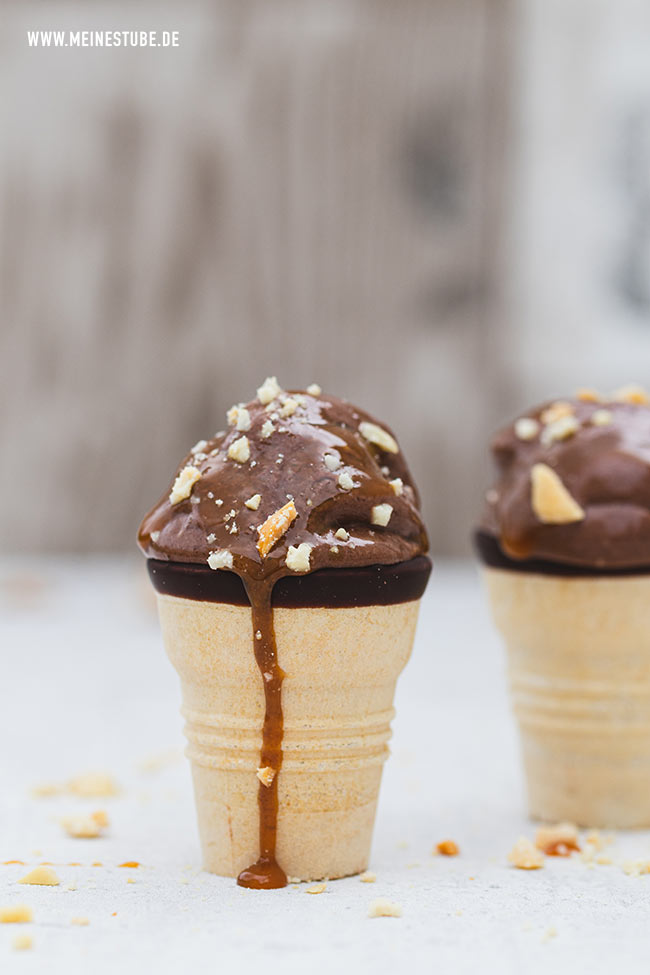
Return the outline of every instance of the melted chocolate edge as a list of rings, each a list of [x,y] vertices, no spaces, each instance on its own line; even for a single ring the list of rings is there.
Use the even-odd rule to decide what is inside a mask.
[[[480,560],[488,567],[502,569],[509,571],[568,577],[592,577],[629,576],[650,574],[650,564],[645,566],[603,567],[555,562],[537,558],[513,559],[504,553],[497,537],[478,529],[474,534],[474,545]]]

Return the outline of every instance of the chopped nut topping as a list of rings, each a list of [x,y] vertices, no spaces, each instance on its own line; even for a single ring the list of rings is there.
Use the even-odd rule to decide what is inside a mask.
[[[295,399],[287,398],[281,408],[279,412],[280,416],[284,418],[292,416],[296,411],[298,407],[298,404]]]
[[[342,541],[347,541],[350,536],[346,529],[341,526],[335,533],[335,537]]]
[[[459,848],[455,841],[447,839],[436,844],[436,852],[441,855],[448,856],[455,856],[459,854]]]
[[[227,413],[227,421],[230,426],[235,426],[238,431],[248,431],[251,426],[250,414],[243,404],[239,404],[231,407]]]
[[[321,387],[316,383],[312,383],[307,387],[306,392],[310,395],[314,397],[318,397],[321,395],[322,391]]]
[[[514,432],[518,439],[525,441],[529,441],[534,439],[539,431],[540,425],[538,421],[533,418],[525,417],[517,419],[514,425]]]
[[[245,506],[252,510],[258,510],[261,500],[261,496],[259,493],[252,496],[252,497],[245,501]]]
[[[289,546],[286,557],[285,562],[289,569],[296,572],[308,572],[310,568],[310,558],[312,547],[309,543],[302,543],[297,546]]]
[[[169,496],[170,503],[174,505],[186,499],[190,496],[193,486],[201,477],[200,471],[192,465],[188,465],[182,469],[176,478]]]
[[[538,463],[533,466],[531,472],[531,503],[534,513],[541,522],[547,524],[566,524],[584,520],[585,512],[570,494],[555,471],[545,464]]]
[[[228,449],[228,457],[233,460],[239,463],[244,463],[248,461],[250,457],[250,448],[248,439],[245,435],[232,442]]]
[[[280,393],[281,389],[277,381],[276,377],[267,377],[263,384],[257,390],[258,400],[265,406],[271,403]]]
[[[258,629],[255,633],[255,639],[257,640],[261,640],[262,638],[262,634],[260,630]]]
[[[319,883],[311,886],[307,888],[305,892],[309,894],[320,894],[326,891],[326,883]]]
[[[273,768],[266,766],[267,767],[258,768],[256,774],[259,781],[267,788],[271,785],[276,774],[275,770]]]
[[[591,416],[591,423],[596,426],[605,426],[611,424],[613,420],[613,414],[608,409],[597,409]]]
[[[233,556],[231,552],[225,549],[221,549],[210,553],[207,560],[209,567],[214,570],[221,569],[232,569],[233,565]]]
[[[537,830],[535,844],[537,848],[549,856],[569,856],[574,851],[580,852],[577,827],[570,823],[561,823],[553,826],[542,826]]]
[[[205,439],[201,439],[192,447],[190,452],[193,454],[203,453],[207,446],[207,442]]]
[[[289,502],[269,516],[262,525],[258,527],[259,538],[257,544],[258,551],[263,558],[268,554],[277,542],[286,532],[297,516],[297,512],[294,501],[290,500]]]
[[[0,923],[26,923],[33,921],[33,912],[30,906],[22,904],[0,907]]]
[[[105,828],[109,826],[109,820],[108,815],[105,810],[97,810],[91,813],[91,817],[101,828]]]
[[[330,549],[330,553],[333,554],[337,554],[339,553],[339,549],[338,546],[331,546]]]
[[[371,512],[371,524],[381,526],[386,526],[389,524],[392,514],[393,509],[391,505],[384,503],[372,507]]]
[[[556,401],[549,407],[542,412],[541,417],[542,423],[546,425],[554,422],[565,417],[573,415],[574,409],[571,403],[566,401]]]
[[[401,917],[403,912],[401,906],[384,898],[380,898],[371,902],[368,913],[368,917],[372,918],[383,917]]]
[[[215,533],[211,533],[207,535],[206,539],[209,544],[211,544],[215,542],[216,541],[216,537]]]
[[[17,882],[21,884],[31,885],[54,886],[59,885],[60,881],[54,870],[47,866],[38,866],[28,873]]]
[[[580,424],[576,417],[572,415],[567,415],[549,423],[542,432],[540,439],[541,443],[546,446],[550,446],[554,441],[562,441],[575,434],[580,428]]]
[[[613,860],[610,856],[604,855],[600,855],[595,858],[595,862],[599,865],[613,865]]]
[[[372,883],[376,882],[376,873],[370,871],[366,871],[359,876],[359,880],[364,883]]]
[[[33,940],[30,934],[25,933],[17,935],[13,938],[12,945],[15,950],[30,950],[33,946]]]
[[[152,531],[150,534],[151,541],[155,544],[159,541],[160,535],[160,531]]]
[[[357,486],[348,472],[345,471],[339,475],[338,480],[338,484],[341,489],[346,490],[350,490]]]
[[[323,457],[324,462],[326,467],[332,472],[339,468],[342,463],[341,458],[331,453],[325,453]]]
[[[514,845],[507,858],[516,868],[528,870],[537,869],[543,867],[544,863],[544,858],[542,853],[533,844],[527,837],[520,837]]]
[[[393,490],[396,496],[401,496],[403,493],[403,487],[404,487],[402,479],[398,477],[388,482]]]
[[[271,420],[267,419],[263,424],[261,428],[261,438],[267,439],[274,432],[275,428]]]
[[[359,431],[364,438],[369,442],[374,444],[384,451],[395,454],[399,452],[399,448],[397,443],[393,437],[386,431],[377,425],[367,421],[363,421],[359,426]]]
[[[614,401],[638,405],[648,405],[650,402],[647,392],[640,386],[635,384],[631,384],[621,388],[614,393],[612,397]]]
[[[594,389],[588,388],[579,388],[576,393],[576,398],[582,401],[589,402],[600,402],[600,395]]]

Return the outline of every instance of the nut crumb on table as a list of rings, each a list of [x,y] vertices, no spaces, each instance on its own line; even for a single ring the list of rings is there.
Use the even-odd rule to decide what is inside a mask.
[[[439,842],[436,846],[434,852],[445,856],[454,856],[458,855],[460,851],[458,846],[455,841],[448,839]]]
[[[529,839],[525,837],[520,837],[516,842],[508,855],[508,859],[515,868],[529,870],[542,868],[544,864],[544,856],[541,851],[537,849]]]
[[[570,856],[573,851],[580,852],[578,829],[573,823],[560,823],[555,825],[544,825],[539,827],[536,834],[535,846],[548,856],[559,856],[563,857]]]
[[[383,917],[394,917],[398,918],[402,916],[403,911],[401,905],[384,898],[379,898],[372,901],[369,906],[368,917],[372,918]]]
[[[17,883],[30,885],[51,886],[56,886],[61,883],[56,873],[48,866],[38,866],[29,872],[20,879]]]
[[[23,904],[9,905],[11,906],[0,907],[0,923],[26,923],[33,920],[33,912],[30,906]]]
[[[306,888],[306,893],[311,894],[320,894],[326,891],[327,885],[324,883],[318,883]]]
[[[369,871],[365,871],[359,876],[359,880],[364,883],[372,883],[376,882],[376,873]]]
[[[14,950],[30,950],[33,946],[33,940],[31,934],[24,933],[16,935],[13,939],[12,943]]]

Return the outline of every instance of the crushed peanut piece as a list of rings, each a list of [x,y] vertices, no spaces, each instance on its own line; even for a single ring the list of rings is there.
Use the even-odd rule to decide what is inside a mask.
[[[359,431],[364,438],[369,442],[377,446],[383,451],[396,454],[400,451],[397,443],[393,437],[387,431],[375,424],[364,420],[359,426]]]
[[[29,885],[56,886],[60,884],[60,880],[54,870],[47,866],[38,866],[21,878],[17,883]]]
[[[252,510],[258,510],[261,500],[261,496],[259,493],[252,496],[252,497],[245,501],[245,506]]]
[[[203,453],[208,444],[205,439],[201,439],[196,443],[194,445],[191,449],[190,453],[195,454],[199,453]]]
[[[265,439],[271,436],[275,429],[274,425],[270,419],[267,419],[263,424],[261,428],[261,437]]]
[[[435,850],[438,854],[449,856],[454,856],[458,855],[460,851],[458,846],[455,841],[448,839],[437,843]]]
[[[331,546],[330,549],[330,553],[334,554],[338,554],[339,553],[339,549],[338,546]]]
[[[396,496],[401,496],[403,493],[403,482],[401,478],[397,477],[389,482]]]
[[[393,509],[390,504],[384,503],[372,507],[371,512],[371,524],[379,526],[387,526],[389,523],[392,515]]]
[[[346,471],[345,471],[339,475],[337,483],[341,489],[348,491],[358,486],[354,482],[350,474]]]
[[[280,416],[284,418],[292,416],[296,411],[298,407],[298,404],[295,399],[291,398],[287,398],[284,402],[279,412]]]
[[[340,526],[335,533],[336,538],[342,541],[347,541],[350,536],[346,529]]]
[[[531,503],[534,513],[541,522],[547,524],[566,524],[584,520],[585,512],[570,494],[555,471],[546,464],[538,463],[531,468]]]
[[[631,384],[618,389],[612,396],[612,401],[621,402],[638,405],[649,405],[650,399],[644,388],[639,385]]]
[[[367,883],[372,883],[376,882],[376,873],[369,871],[364,871],[359,877],[360,882]]]
[[[570,823],[561,823],[556,825],[540,826],[537,831],[535,842],[536,847],[548,856],[570,856],[573,851],[580,852],[579,840],[577,827]]]
[[[207,560],[209,567],[214,570],[221,569],[232,569],[233,565],[233,556],[231,552],[225,549],[221,549],[210,553]]]
[[[169,496],[169,502],[173,505],[177,504],[186,499],[190,496],[194,484],[200,479],[201,475],[200,471],[193,465],[188,465],[180,471],[175,480]]]
[[[238,463],[246,463],[250,457],[250,447],[248,438],[244,435],[229,445],[227,453],[229,458],[236,461]]]
[[[518,439],[525,441],[529,441],[534,439],[539,431],[540,425],[538,421],[533,418],[527,417],[523,417],[516,420],[514,426],[514,432]]]
[[[319,883],[311,886],[307,888],[305,892],[309,894],[320,894],[325,892],[327,885],[324,883]]]
[[[77,926],[86,926],[90,923],[88,917],[82,916],[75,916],[70,919],[70,924]]]
[[[290,500],[289,502],[269,516],[257,530],[259,535],[257,546],[259,552],[262,557],[266,557],[277,542],[286,532],[297,516],[297,512],[294,501]]]
[[[632,861],[628,860],[623,863],[623,872],[630,876],[638,876],[648,874],[650,873],[650,860],[640,860]]]
[[[276,377],[267,377],[263,384],[257,389],[258,400],[265,406],[271,403],[280,393],[281,389],[277,381]]]
[[[575,398],[585,402],[599,402],[601,398],[597,391],[591,388],[580,387],[576,392]]]
[[[76,815],[65,817],[61,819],[61,824],[68,835],[74,838],[97,838],[101,833],[102,827],[98,821],[91,815]]]
[[[13,937],[12,945],[15,950],[30,950],[33,946],[33,940],[31,934],[20,934]]]
[[[605,426],[611,424],[613,421],[613,414],[608,409],[599,409],[594,411],[590,419],[593,426]]]
[[[74,779],[70,779],[67,786],[68,792],[72,792],[78,796],[85,796],[89,799],[97,799],[103,796],[116,796],[120,790],[119,790],[115,781],[112,777],[104,772],[88,772],[84,775],[77,775]]]
[[[319,397],[322,392],[321,386],[316,383],[312,383],[307,387],[306,392],[310,395],[314,397]]]
[[[575,434],[580,428],[580,424],[576,417],[572,415],[568,415],[559,418],[545,426],[540,438],[541,443],[545,446],[549,446],[556,441],[561,441],[567,439]]]
[[[383,898],[379,898],[370,902],[368,913],[368,917],[372,918],[383,917],[394,917],[398,918],[402,916],[402,909],[400,905]]]
[[[308,572],[310,568],[310,559],[312,547],[309,543],[300,543],[297,547],[292,545],[288,547],[285,563],[290,570],[297,572]]]
[[[508,859],[516,868],[528,870],[537,869],[543,867],[544,863],[544,855],[533,844],[527,837],[520,837],[517,841],[508,855]]]
[[[155,544],[157,544],[159,540],[161,534],[159,530],[155,530],[150,533],[150,537],[151,541]]]
[[[276,774],[275,770],[271,767],[265,766],[266,767],[258,768],[256,774],[259,781],[266,787],[270,787]]]
[[[342,463],[341,458],[331,453],[325,453],[323,457],[324,462],[326,467],[332,472],[339,468]]]
[[[573,414],[574,409],[571,403],[566,401],[556,401],[541,413],[541,422],[546,425]]]
[[[0,907],[0,923],[27,923],[33,921],[33,912],[30,906],[23,904],[18,904],[9,906]]]
[[[250,430],[251,424],[250,413],[242,403],[231,407],[227,413],[227,421],[230,426],[234,426],[239,431],[244,432]]]

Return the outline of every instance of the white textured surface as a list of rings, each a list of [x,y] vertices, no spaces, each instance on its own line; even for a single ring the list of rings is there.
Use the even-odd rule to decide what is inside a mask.
[[[0,903],[27,902],[34,908],[33,950],[15,953],[10,942],[26,926],[0,925],[0,972],[216,972],[395,971],[397,967],[444,973],[485,972],[646,972],[650,905],[650,877],[625,876],[621,862],[650,855],[649,834],[619,835],[608,851],[616,864],[589,868],[578,859],[548,860],[545,869],[529,873],[509,868],[505,857],[515,838],[534,829],[526,819],[515,737],[505,695],[503,655],[487,617],[474,568],[437,565],[423,609],[414,655],[399,685],[392,758],[386,767],[373,848],[374,886],[354,878],[330,883],[322,895],[308,896],[304,885],[270,893],[251,892],[201,872],[189,774],[184,760],[167,761],[158,771],[143,771],[138,765],[159,752],[179,753],[182,741],[177,679],[163,653],[142,563],[101,562],[4,563],[0,577],[1,618],[0,645],[5,666],[0,715],[2,795],[0,806],[0,860],[53,861],[62,881],[77,890],[16,886],[24,867],[0,866]],[[29,787],[94,769],[111,771],[123,787],[114,799],[30,798]],[[92,841],[65,838],[57,818],[70,812],[106,808],[112,822],[107,836]],[[378,896],[399,902],[404,917],[368,919],[368,904]],[[458,858],[431,857],[433,843],[450,836],[462,847]],[[71,916],[87,915],[89,927],[71,927]],[[136,871],[116,866],[131,858],[143,863]]]

